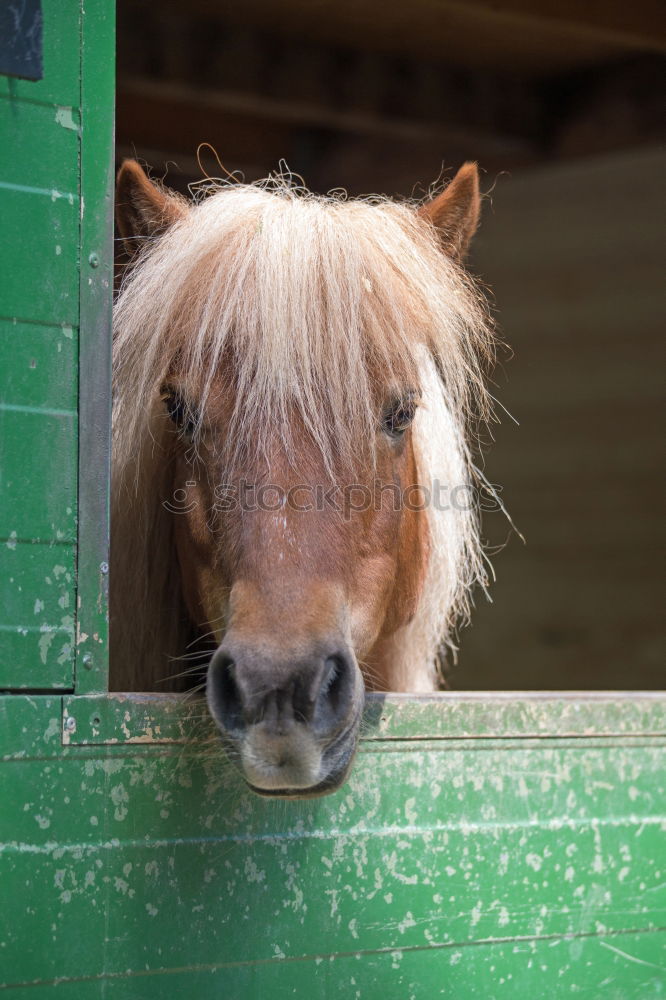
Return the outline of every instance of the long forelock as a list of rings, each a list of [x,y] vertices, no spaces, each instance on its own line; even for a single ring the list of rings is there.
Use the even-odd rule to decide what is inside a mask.
[[[371,440],[376,425],[378,400],[389,391],[418,387],[420,352],[425,344],[437,361],[455,417],[464,423],[470,410],[484,411],[487,403],[479,363],[491,344],[483,301],[465,273],[440,251],[433,227],[418,218],[412,207],[385,200],[350,200],[301,194],[282,184],[270,191],[260,186],[225,186],[207,197],[151,247],[126,280],[117,305],[115,331],[116,398],[132,402],[123,408],[122,423],[129,443],[136,440],[155,405],[156,393],[175,365],[203,426],[225,357],[231,360],[235,406],[228,430],[229,440],[253,439],[261,449],[268,436],[278,433],[288,448],[295,411],[330,465],[358,455],[360,444]]]

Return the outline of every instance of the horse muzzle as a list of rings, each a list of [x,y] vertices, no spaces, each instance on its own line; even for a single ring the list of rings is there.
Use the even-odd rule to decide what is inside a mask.
[[[275,655],[268,645],[249,646],[229,633],[212,658],[207,677],[207,698],[209,707],[232,759],[239,767],[249,787],[262,796],[301,798],[327,794],[337,789],[346,778],[356,749],[363,703],[364,685],[354,654],[344,642],[317,642],[305,656],[301,651],[287,658]]]

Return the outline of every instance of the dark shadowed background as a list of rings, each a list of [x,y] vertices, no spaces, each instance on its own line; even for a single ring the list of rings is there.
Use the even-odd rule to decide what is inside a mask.
[[[226,168],[252,182],[286,162],[315,192],[343,186],[352,194],[376,192],[417,197],[467,159],[478,160],[488,198],[470,266],[493,290],[498,324],[513,353],[496,371],[494,393],[518,424],[504,414],[485,459],[486,476],[498,485],[525,545],[498,512],[486,515],[483,534],[493,548],[507,543],[493,559],[497,575],[490,604],[480,594],[472,626],[461,634],[459,662],[450,675],[453,688],[661,688],[665,686],[663,460],[662,404],[664,315],[659,277],[663,270],[664,108],[666,31],[664,8],[656,0],[592,2],[569,0],[413,0],[408,4],[361,0],[164,1],[118,0],[117,156],[137,155],[171,186],[182,191],[203,176],[196,155],[200,142],[214,145]],[[209,151],[200,161],[211,176],[221,172]]]

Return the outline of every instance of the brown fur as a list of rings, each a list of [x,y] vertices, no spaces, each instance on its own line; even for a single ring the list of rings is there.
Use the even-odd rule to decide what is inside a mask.
[[[444,514],[394,503],[392,491],[428,486],[428,476],[440,476],[452,486],[474,481],[464,430],[468,415],[488,412],[480,365],[492,346],[483,302],[459,265],[479,220],[477,168],[468,163],[444,192],[418,211],[388,202],[347,202],[304,195],[284,186],[217,189],[197,207],[150,183],[136,163],[124,164],[118,179],[118,227],[128,247],[139,246],[116,311],[112,557],[112,679],[117,688],[151,687],[179,668],[168,659],[186,656],[193,635],[232,653],[243,698],[257,699],[263,686],[276,704],[300,683],[325,648],[340,648],[342,659],[363,672],[366,687],[387,690],[432,690],[437,683],[435,660],[457,617],[467,611],[471,584],[484,580],[475,513],[453,509]],[[292,502],[273,510],[225,510],[215,491],[224,483],[238,492],[242,482],[304,492],[356,483],[372,500],[364,509],[299,511]],[[286,752],[294,788],[321,780],[321,753],[306,730],[282,744],[253,724],[241,749],[248,781],[270,783]],[[420,402],[413,425],[398,439],[381,424],[396,398]],[[187,496],[188,508],[170,514],[163,504],[175,495]],[[180,432],[168,415],[164,396],[178,400]],[[361,683],[355,681],[349,711],[358,724]]]

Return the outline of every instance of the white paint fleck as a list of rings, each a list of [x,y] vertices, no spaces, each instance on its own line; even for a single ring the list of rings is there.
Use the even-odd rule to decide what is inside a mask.
[[[48,743],[53,739],[60,736],[61,728],[60,718],[52,717],[49,721],[48,726],[43,735],[43,742]]]
[[[113,787],[110,793],[112,801],[115,807],[114,816],[116,820],[121,821],[126,818],[128,811],[127,803],[129,800],[129,795],[124,785],[120,784]]]
[[[41,663],[46,664],[48,652],[55,637],[55,632],[48,625],[43,625],[40,630],[41,634],[38,642],[38,646]]]
[[[58,106],[56,109],[55,120],[57,124],[66,129],[74,131],[78,131],[78,127],[73,116],[71,107],[63,106]]]
[[[418,818],[418,814],[415,807],[416,803],[416,799],[413,796],[405,801],[404,811],[406,820],[410,825],[415,826]]]
[[[264,870],[259,869],[254,860],[248,857],[245,862],[245,875],[248,882],[253,883],[260,883],[266,880],[266,874]]]

